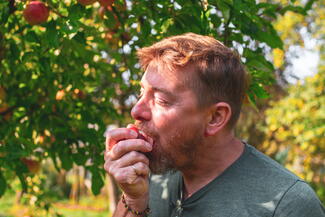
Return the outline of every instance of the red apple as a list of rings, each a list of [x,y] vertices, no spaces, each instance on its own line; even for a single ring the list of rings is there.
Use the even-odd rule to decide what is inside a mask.
[[[40,169],[40,163],[38,161],[26,158],[21,158],[21,160],[26,166],[30,172],[34,174],[38,172]]]
[[[23,15],[25,19],[30,25],[34,25],[41,24],[41,23],[46,22],[49,16],[49,10],[45,5],[43,2],[37,1],[31,1],[26,7],[23,12]]]
[[[145,135],[142,135],[136,127],[130,127],[129,129],[133,130],[134,131],[138,134],[137,139],[142,139],[146,141],[148,140],[143,136]],[[110,151],[112,149],[114,145],[110,145],[109,148]]]
[[[96,2],[96,0],[77,0],[78,2],[79,3],[84,6],[90,5]]]
[[[132,128],[128,128],[136,132],[138,135],[137,139],[142,139],[146,141],[148,141],[146,139],[139,131],[136,127],[130,127]]]
[[[110,6],[114,3],[114,0],[98,0],[101,6],[105,7]]]

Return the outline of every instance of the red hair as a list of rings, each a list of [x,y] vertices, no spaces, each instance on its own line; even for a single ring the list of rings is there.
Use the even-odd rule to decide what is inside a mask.
[[[245,94],[247,86],[247,76],[243,65],[240,60],[240,56],[217,40],[212,37],[200,35],[192,33],[186,33],[186,34],[170,37],[156,43],[151,46],[140,49],[137,53],[141,67],[145,70],[152,61],[157,61],[158,63],[168,67],[172,71],[180,67],[184,67],[190,65],[196,68],[195,75],[189,75],[191,79],[188,85],[197,93],[199,106],[205,106],[217,102],[227,102],[231,107],[232,111],[232,115],[228,123],[229,126],[234,126],[239,117],[242,104]]]

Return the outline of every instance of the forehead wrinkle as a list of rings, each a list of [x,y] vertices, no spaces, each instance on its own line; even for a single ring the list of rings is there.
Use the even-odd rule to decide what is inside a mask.
[[[185,83],[184,79],[184,75],[179,75],[185,73],[179,70],[175,71],[171,71],[166,67],[164,65],[160,64],[157,62],[153,62],[151,63],[150,63],[140,83],[143,88],[144,82],[148,86],[157,91],[164,92],[168,92],[173,93],[177,91],[178,92],[182,92],[188,89],[184,83]],[[158,80],[157,82],[155,81]]]

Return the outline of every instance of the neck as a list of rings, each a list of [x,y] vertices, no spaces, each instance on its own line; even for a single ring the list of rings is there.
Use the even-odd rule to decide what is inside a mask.
[[[226,169],[238,159],[244,150],[244,146],[241,141],[236,138],[232,135],[227,136],[229,137],[223,137],[226,135],[222,135],[219,139],[215,137],[208,140],[215,141],[212,143],[208,141],[205,145],[202,145],[202,152],[198,154],[196,159],[192,166],[187,169],[181,170],[183,176],[184,184],[183,194],[185,199],[189,197],[194,193],[206,185],[217,177]]]

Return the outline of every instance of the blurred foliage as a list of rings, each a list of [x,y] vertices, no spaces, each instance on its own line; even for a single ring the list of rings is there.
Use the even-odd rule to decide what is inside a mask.
[[[314,1],[307,1],[304,6],[296,6],[292,1],[285,4],[264,2],[258,3],[251,0],[212,0],[190,1],[181,0],[133,1],[116,0],[112,6],[103,12],[98,3],[84,7],[75,0],[46,0],[51,16],[45,24],[34,26],[27,24],[22,15],[26,2],[22,0],[0,1],[0,196],[11,186],[11,182],[16,176],[20,179],[22,192],[31,192],[29,180],[34,180],[41,162],[48,158],[52,159],[57,170],[70,170],[74,164],[82,166],[92,174],[92,192],[98,194],[104,183],[103,159],[104,141],[104,134],[107,125],[115,124],[121,126],[130,121],[129,111],[136,98],[138,83],[141,73],[135,53],[139,47],[147,46],[165,37],[186,32],[193,32],[213,36],[229,46],[239,49],[252,81],[248,95],[251,102],[255,103],[257,98],[264,98],[268,96],[265,90],[265,85],[270,85],[274,80],[274,66],[266,59],[269,49],[282,49],[284,44],[271,23],[279,16],[293,11],[305,16]],[[42,197],[42,190],[35,192],[36,197]],[[46,208],[49,204],[38,204]],[[36,186],[41,184],[36,179]]]
[[[324,78],[325,54],[325,25],[324,21],[325,11],[325,0],[320,0],[311,5],[312,9],[308,13],[307,17],[293,11],[280,15],[274,23],[274,26],[284,43],[283,49],[273,49],[272,53],[274,67],[275,65],[277,82],[266,88],[272,97],[268,99],[259,100],[257,104],[258,110],[254,110],[246,106],[243,107],[244,114],[237,129],[237,133],[259,149],[271,156],[294,172],[311,183],[321,200],[325,203],[325,182],[324,175],[325,161],[324,163],[325,153],[324,128],[325,124],[324,113],[324,90],[325,82]],[[297,56],[296,47],[304,48],[305,41],[314,40],[316,45],[313,51],[320,53],[320,60],[317,74],[313,77],[309,78],[305,81],[301,81],[296,84],[288,85],[287,77],[294,76],[294,72],[290,71],[291,59]],[[301,6],[303,1],[294,1],[296,6]],[[286,1],[275,0],[273,2],[285,3]]]
[[[293,78],[297,79],[297,77],[290,67],[292,64],[291,60],[300,55],[296,53],[302,50],[298,48],[305,48],[305,41],[316,41],[316,45],[313,51],[320,51],[320,47],[324,46],[325,34],[325,27],[324,23],[325,15],[325,0],[319,0],[314,3],[315,4],[308,6],[312,8],[308,13],[308,16],[304,16],[300,13],[296,13],[295,11],[289,11],[283,15],[279,15],[278,19],[274,23],[274,27],[279,34],[280,37],[284,43],[283,49],[273,49],[273,60],[276,71],[277,77],[281,82],[287,84],[287,78]],[[304,1],[293,1],[296,7],[302,6]],[[282,0],[274,0],[274,2],[278,2],[283,3],[287,1]]]
[[[325,200],[325,110],[325,67],[323,66],[315,76],[307,78],[304,83],[299,83],[290,87],[288,91],[288,95],[282,99],[271,103],[272,107],[266,110],[266,126],[261,127],[265,134],[265,140],[261,147],[267,154],[275,158],[286,166],[289,170],[293,171],[298,175],[307,181],[313,183],[318,186],[318,193],[324,202]]]

